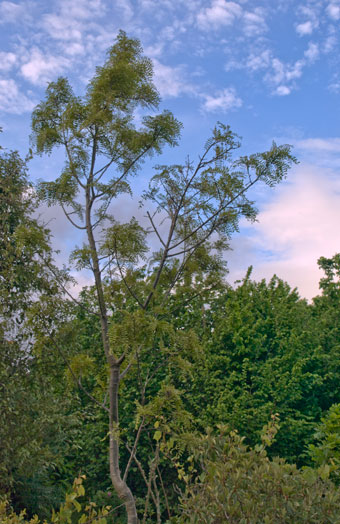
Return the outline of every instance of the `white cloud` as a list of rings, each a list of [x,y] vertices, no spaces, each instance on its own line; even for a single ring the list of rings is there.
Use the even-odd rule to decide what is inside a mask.
[[[101,23],[101,18],[105,16],[107,9],[106,4],[101,0],[60,0],[57,4],[55,9],[53,9],[42,17],[40,23],[40,27],[48,36],[48,40],[54,39],[57,43],[59,53],[70,58],[77,57],[81,55],[87,55],[88,59],[86,63],[86,68],[93,57],[102,51],[103,47],[103,43],[105,40],[104,48],[107,47],[108,32],[106,23]],[[126,19],[125,15],[129,8],[128,0],[120,0],[115,3],[115,8],[120,14],[119,18]],[[111,44],[112,41],[112,24],[109,31],[110,35],[109,40]]]
[[[242,106],[242,100],[237,94],[234,88],[226,88],[223,90],[218,92],[214,95],[201,95],[204,99],[204,103],[202,105],[202,110],[209,112],[226,112],[230,110],[238,108]]]
[[[245,63],[245,68],[251,72],[255,72],[261,70],[267,70],[264,79],[273,89],[273,93],[282,96],[289,95],[296,86],[296,80],[301,78],[304,69],[318,59],[320,55],[319,45],[311,41],[304,53],[303,58],[299,59],[292,63],[285,63],[278,58],[273,56],[272,52],[268,49],[256,54],[254,53],[250,55]]]
[[[198,27],[203,30],[208,31],[231,25],[238,21],[238,28],[248,37],[259,35],[268,29],[265,20],[264,11],[262,8],[258,7],[251,11],[247,11],[238,3],[232,1],[222,0],[212,0],[210,7],[203,7],[198,13],[196,18]]]
[[[31,111],[35,107],[36,103],[20,92],[18,87],[16,83],[13,79],[0,79],[0,111],[8,113],[16,114],[20,114]]]
[[[154,68],[154,81],[157,88],[162,98],[163,97],[176,97],[181,95],[185,93],[194,94],[194,88],[188,83],[183,80],[185,75],[183,69],[184,68],[180,66],[174,67],[168,66],[163,64],[156,59],[153,60]]]
[[[323,46],[323,51],[326,53],[328,53],[332,51],[336,45],[337,41],[337,39],[335,35],[329,35],[324,42],[322,48]]]
[[[329,90],[335,93],[339,93],[340,91],[340,81],[338,80],[334,80],[329,86]]]
[[[321,5],[317,2],[306,5],[302,5],[298,6],[298,10],[300,14],[305,20],[305,21],[296,25],[296,31],[299,36],[303,36],[312,34],[314,30],[318,28],[320,20],[320,9]]]
[[[333,3],[328,4],[326,11],[330,18],[336,21],[340,19],[340,5],[337,3],[331,2]]]
[[[25,79],[36,85],[40,85],[56,78],[56,76],[67,68],[71,64],[66,58],[59,56],[44,55],[39,49],[35,48],[31,52],[30,59],[21,66],[21,73]]]
[[[43,26],[46,31],[49,35],[51,37],[58,40],[75,40],[79,41],[82,37],[82,33],[79,26],[74,19],[56,14],[50,13],[45,16],[43,20]]]
[[[310,62],[314,62],[319,56],[319,48],[318,44],[311,42],[310,42],[307,49],[304,53],[304,55],[307,59]]]
[[[272,58],[271,53],[269,49],[267,49],[263,51],[258,53],[251,53],[248,58],[246,62],[246,68],[251,71],[255,71],[268,68],[270,66]]]
[[[17,58],[15,54],[11,52],[1,52],[0,50],[0,71],[10,71],[15,64],[17,60]]]
[[[301,77],[303,68],[305,64],[303,60],[297,60],[293,65],[283,63],[279,59],[273,58],[272,65],[274,72],[272,79],[275,83],[280,83],[284,81],[291,81]]]
[[[86,20],[92,20],[96,17],[104,15],[106,10],[104,2],[101,0],[60,0],[60,11],[61,15],[67,16],[71,19]]]
[[[280,96],[285,96],[290,94],[291,92],[291,88],[285,85],[281,85],[276,88],[275,93]]]
[[[255,36],[261,34],[267,30],[267,25],[265,21],[264,13],[259,7],[252,12],[245,12],[243,16],[243,27],[244,33],[248,36]]]
[[[223,0],[212,0],[211,6],[203,9],[197,14],[197,23],[200,28],[205,30],[209,30],[223,26],[231,25],[238,18],[242,15],[243,10],[241,6],[235,2]]]
[[[296,141],[294,146],[302,150],[315,153],[319,152],[336,153],[340,153],[340,138],[329,138],[325,139],[317,138],[312,138]],[[340,251],[340,245],[339,248]]]
[[[256,226],[259,244],[272,250],[273,260],[266,262],[259,271],[269,273],[276,272],[279,276],[290,281],[293,285],[297,285],[303,295],[310,297],[317,293],[320,274],[316,264],[317,260],[320,256],[331,256],[340,250],[340,231],[338,225],[340,221],[340,185],[331,177],[327,177],[325,172],[320,177],[320,171],[311,166],[305,165],[296,169],[294,182],[282,189],[274,200],[259,216],[259,222]]]
[[[4,1],[0,3],[0,24],[8,23],[18,21],[25,12],[25,6],[8,1]]]
[[[315,27],[312,21],[311,22],[310,20],[303,23],[297,25],[296,28],[297,33],[301,36],[313,34],[312,33]]]
[[[115,4],[116,6],[120,11],[125,20],[128,20],[132,18],[134,14],[134,11],[129,1],[130,0],[116,0]]]
[[[302,296],[310,298],[318,294],[318,283],[322,275],[317,265],[317,261],[320,256],[330,257],[340,250],[340,182],[338,173],[324,169],[321,173],[319,168],[306,164],[301,164],[290,173],[291,182],[277,188],[273,197],[264,207],[258,216],[258,222],[253,226],[252,233],[248,234],[247,240],[243,240],[240,253],[238,253],[237,238],[233,243],[234,250],[231,267],[231,278],[239,278],[243,276],[248,265],[254,265],[254,278],[259,279],[265,278],[270,279],[274,273],[289,283],[293,287],[297,287]]]

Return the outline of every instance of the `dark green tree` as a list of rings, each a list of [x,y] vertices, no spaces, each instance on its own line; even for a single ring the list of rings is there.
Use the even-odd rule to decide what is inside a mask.
[[[313,311],[315,328],[314,332],[315,340],[318,345],[323,367],[323,374],[328,386],[322,397],[322,410],[325,411],[329,409],[332,404],[339,403],[340,399],[339,376],[339,368],[338,364],[340,357],[340,326],[339,317],[340,295],[340,285],[339,281],[340,269],[340,255],[337,254],[330,258],[321,257],[318,262],[320,268],[323,270],[324,274],[320,281],[321,294],[313,299]]]
[[[45,99],[34,109],[32,121],[32,140],[37,154],[50,153],[56,146],[64,149],[66,161],[61,175],[53,182],[41,182],[40,194],[48,204],[59,204],[74,227],[86,233],[87,243],[74,249],[71,260],[77,268],[93,271],[96,293],[93,312],[100,324],[102,345],[108,367],[108,379],[105,386],[108,405],[102,405],[109,417],[109,456],[111,481],[120,499],[126,506],[128,524],[135,524],[138,520],[135,500],[126,479],[135,457],[138,443],[147,423],[149,430],[154,426],[155,454],[151,464],[143,519],[147,517],[148,503],[154,484],[162,436],[184,416],[178,391],[164,380],[147,404],[145,392],[149,385],[154,362],[153,355],[163,355],[164,364],[183,353],[192,351],[197,344],[197,339],[161,318],[171,294],[180,287],[190,290],[191,284],[203,274],[217,274],[223,272],[222,254],[232,233],[237,229],[240,216],[255,219],[256,211],[246,192],[260,181],[272,186],[282,180],[294,159],[288,146],[273,146],[268,152],[234,159],[234,152],[240,145],[237,136],[226,126],[219,124],[214,130],[197,162],[187,161],[182,165],[158,166],[143,197],[149,227],[132,216],[128,223],[120,223],[117,216],[112,215],[111,202],[124,193],[131,193],[130,180],[146,157],[160,152],[163,146],[176,146],[181,125],[168,111],[154,116],[143,116],[141,126],[137,127],[136,112],[157,109],[159,98],[152,81],[152,62],[143,56],[140,43],[120,32],[104,66],[98,68],[83,97],[76,97],[66,79],[61,78],[48,86]],[[124,388],[124,379],[143,362],[140,384],[141,397],[135,413],[136,435],[125,470],[122,475],[119,448],[125,436],[119,421],[119,391],[128,396]],[[158,523],[161,519],[158,500],[154,497]]]
[[[246,437],[248,443],[253,444],[257,441],[261,429],[272,413],[279,412],[281,420],[280,437],[269,451],[301,465],[306,461],[306,445],[312,441],[315,426],[323,413],[339,395],[339,389],[334,382],[339,373],[335,371],[337,359],[327,355],[319,341],[324,335],[320,325],[320,320],[313,308],[283,281],[274,276],[269,282],[253,282],[249,275],[235,288],[221,288],[218,296],[212,300],[203,315],[205,319],[205,328],[199,318],[197,329],[200,333],[205,351],[205,362],[195,373],[192,389],[186,397],[188,402],[187,409],[192,413],[202,429],[207,426],[214,427],[218,424],[228,424]],[[328,370],[332,361],[334,369],[333,379]],[[201,409],[205,401],[207,409]],[[193,310],[193,318],[197,318]],[[199,305],[197,310],[202,313]]]
[[[49,467],[56,459],[56,454],[53,450],[60,436],[58,429],[65,419],[61,409],[66,405],[61,396],[56,400],[60,391],[57,360],[46,359],[46,355],[36,355],[33,350],[34,344],[33,325],[39,321],[34,313],[41,302],[53,300],[55,306],[61,297],[48,269],[43,260],[52,267],[52,251],[49,244],[49,233],[44,227],[40,226],[33,215],[37,205],[35,193],[27,177],[26,163],[17,153],[1,150],[0,155],[0,428],[0,493],[10,493],[13,503],[20,508],[24,503],[28,510],[36,511],[39,506],[41,513],[54,502],[52,490],[44,489],[40,481]],[[44,320],[52,325],[50,316]],[[54,313],[54,324],[58,323]]]

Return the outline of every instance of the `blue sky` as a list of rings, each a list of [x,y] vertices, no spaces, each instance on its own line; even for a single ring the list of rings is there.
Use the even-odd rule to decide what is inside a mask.
[[[112,44],[119,29],[141,40],[145,53],[153,60],[156,84],[162,97],[162,106],[171,110],[184,125],[181,147],[164,155],[171,162],[198,155],[216,120],[230,124],[233,130],[244,138],[242,150],[248,153],[264,150],[270,146],[272,140],[293,145],[300,164],[291,171],[286,182],[274,190],[257,190],[256,195],[259,211],[258,221],[255,225],[244,224],[232,242],[233,251],[227,254],[230,265],[230,281],[242,277],[250,264],[254,265],[254,277],[269,278],[274,273],[300,289],[301,295],[309,298],[317,293],[320,275],[316,262],[319,256],[332,256],[340,247],[340,0],[240,0],[236,1],[216,0],[98,0],[0,1],[0,126],[4,128],[0,144],[25,154],[27,150],[31,111],[43,96],[47,83],[61,75],[68,76],[80,95],[96,66],[103,62],[106,49]],[[33,160],[31,168],[33,178],[54,176],[58,169],[58,158]],[[65,241],[65,224],[57,213],[52,226],[57,246],[62,248]]]

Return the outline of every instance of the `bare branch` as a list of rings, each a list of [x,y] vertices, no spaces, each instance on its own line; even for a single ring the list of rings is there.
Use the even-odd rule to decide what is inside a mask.
[[[188,252],[194,251],[207,240],[214,230],[217,220],[215,220],[210,228],[203,238],[202,238],[195,244],[176,253],[172,253],[168,255],[168,259],[169,258],[182,255],[187,253]]]
[[[74,164],[71,153],[69,149],[69,147],[67,139],[65,137],[64,142],[64,144],[65,148],[68,158],[70,166],[71,167],[73,176],[76,178],[78,184],[84,189],[85,189],[86,185],[82,183],[80,179],[76,173],[74,169],[72,169],[72,168]]]
[[[118,257],[117,251],[115,245],[115,251],[117,266],[120,274],[125,286],[130,294],[137,302],[140,307],[144,309],[144,305],[143,304],[135,293],[129,285],[126,280],[122,271],[122,269],[119,262]]]
[[[86,228],[86,226],[81,226],[75,223],[70,217],[70,216],[72,213],[67,212],[65,208],[63,203],[61,202],[60,202],[62,209],[66,217],[73,226],[80,230],[85,230]]]
[[[179,208],[177,208],[174,217],[172,218],[169,233],[167,242],[161,259],[160,264],[153,283],[152,288],[144,304],[144,309],[146,309],[151,300],[153,296],[161,276],[163,269],[165,263],[167,259],[169,248],[178,218]]]
[[[169,518],[171,518],[171,513],[168,499],[164,485],[161,473],[159,467],[158,463],[156,467],[158,473],[161,485],[161,486],[165,501],[168,515]]]
[[[96,178],[96,182],[98,182],[102,177],[115,160],[117,160],[117,155],[116,157],[112,157],[110,161],[104,166],[95,172],[93,175],[95,177],[100,174],[101,175]]]
[[[111,185],[110,190],[113,190],[126,176],[134,165],[152,148],[154,142],[152,142],[138,155],[136,156],[124,170],[121,176]],[[106,194],[106,190],[105,192],[97,193],[96,198],[100,198]],[[110,201],[110,203],[113,197],[113,195]]]
[[[161,243],[165,248],[165,244],[160,235],[157,228],[156,227],[150,214],[148,210],[147,213],[147,215],[152,225],[153,229]]]
[[[120,375],[119,377],[119,381],[121,381],[126,375],[131,368],[133,364],[131,361],[128,365],[123,371]]]
[[[151,486],[154,479],[156,467],[159,461],[159,443],[157,442],[156,450],[150,467],[149,474],[149,479],[147,485],[148,490],[147,491],[146,499],[145,503],[143,519],[142,524],[146,524],[146,520],[148,511],[149,500],[152,490]],[[158,507],[157,499],[156,497],[152,497],[154,501],[156,508]]]
[[[81,390],[95,403],[103,409],[108,412],[109,412],[109,407],[108,409],[105,405],[100,402],[87,391],[83,386],[81,382],[81,379],[79,378],[77,383]],[[70,370],[72,369],[70,368],[69,368]]]
[[[142,465],[138,459],[137,458],[135,454],[134,453],[133,458],[139,470],[146,485],[147,487],[148,485],[148,481]],[[155,505],[156,507],[157,503],[153,490],[150,490],[150,493],[152,498]],[[131,453],[132,451],[126,442],[125,446],[127,450]]]
[[[123,477],[123,481],[125,482],[127,478],[127,477],[132,461],[134,458],[139,440],[143,426],[144,426],[145,417],[143,417],[138,429],[134,444],[131,452]]]

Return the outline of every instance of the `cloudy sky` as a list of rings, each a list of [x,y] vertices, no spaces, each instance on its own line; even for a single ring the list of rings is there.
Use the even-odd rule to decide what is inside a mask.
[[[190,154],[193,158],[198,155],[216,120],[230,124],[233,130],[243,137],[243,152],[250,153],[267,149],[273,141],[292,144],[300,163],[290,173],[286,182],[274,190],[258,190],[256,194],[259,210],[258,221],[255,225],[244,224],[233,240],[233,251],[227,254],[230,264],[230,282],[243,276],[248,266],[253,264],[255,278],[269,278],[275,273],[299,289],[301,295],[309,298],[317,294],[320,275],[317,266],[318,256],[331,256],[340,250],[340,0],[99,0],[36,0],[0,1],[0,125],[3,129],[1,144],[25,154],[27,150],[31,111],[43,96],[47,83],[61,75],[68,76],[80,95],[96,66],[103,62],[107,48],[112,45],[119,28],[141,40],[145,53],[153,59],[156,84],[162,97],[162,107],[171,109],[184,126],[181,147],[165,157],[178,161]],[[58,159],[35,159],[31,165],[32,178],[52,178],[58,169]],[[62,248],[66,233],[62,219],[58,216],[53,225],[57,245]]]

